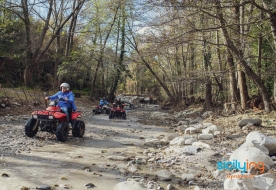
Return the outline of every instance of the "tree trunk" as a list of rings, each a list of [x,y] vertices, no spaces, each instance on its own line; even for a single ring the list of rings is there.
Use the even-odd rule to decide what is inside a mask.
[[[244,44],[242,43],[243,39],[244,30],[243,25],[244,14],[243,5],[241,8],[239,4],[235,4],[234,18],[236,23],[236,36],[239,36],[237,40],[237,46],[236,46],[239,52],[239,57],[244,57],[244,52],[243,54],[242,48]],[[242,109],[245,110],[248,108],[248,103],[249,97],[247,88],[246,77],[244,72],[241,68],[240,63],[237,64],[238,76],[238,83],[240,95],[240,100]]]
[[[212,91],[211,78],[209,74],[210,73],[209,70],[210,61],[211,57],[211,53],[209,51],[207,46],[206,45],[206,39],[203,39],[203,61],[206,74],[205,81],[205,89],[206,87],[205,96],[205,108],[209,111],[212,105]]]
[[[221,7],[220,2],[219,0],[216,0],[216,8],[217,16],[220,22],[222,28],[221,28],[227,45],[235,55],[243,68],[245,72],[258,87],[259,88],[262,95],[262,97],[265,109],[266,112],[270,112],[270,108],[269,103],[270,101],[267,89],[266,88],[256,73],[249,67],[247,63],[244,59],[240,54],[240,52],[237,47],[236,47],[232,41],[228,32],[226,29],[226,22],[221,11]]]
[[[28,7],[28,1],[26,0],[21,0],[22,7],[24,18],[25,29],[26,47],[26,58],[24,61],[24,67],[25,65],[24,72],[24,84],[27,86],[31,85],[30,84],[30,77],[31,75],[29,73],[30,66],[33,59],[32,49],[30,35],[31,34],[30,29],[31,28],[30,23]]]
[[[232,54],[229,49],[229,48],[226,49],[227,53],[227,62],[229,69],[230,88],[230,93],[231,103],[231,107],[234,111],[236,109],[235,104],[236,102],[240,101],[239,93],[237,87],[237,82],[235,74],[235,66]]]
[[[96,82],[98,72],[100,64],[101,64],[103,60],[103,56],[106,46],[107,41],[112,30],[113,26],[114,25],[117,18],[118,8],[119,10],[119,5],[118,5],[115,11],[116,11],[113,18],[112,22],[105,38],[103,44],[101,44],[100,54],[99,56],[98,63],[96,67],[96,68],[93,78],[91,86],[90,97],[91,100],[93,96],[93,95]]]
[[[264,0],[263,0],[263,4],[266,9],[269,10],[274,10],[273,12],[271,11],[267,12],[268,17],[269,17],[271,29],[272,34],[274,43],[274,51],[276,48],[276,14],[275,10],[276,6],[274,5],[271,9],[271,5],[270,5]],[[274,88],[273,97],[275,103],[276,101],[276,74],[274,76]],[[276,62],[274,63],[275,65],[275,70],[276,68]],[[276,70],[274,71],[276,72]]]

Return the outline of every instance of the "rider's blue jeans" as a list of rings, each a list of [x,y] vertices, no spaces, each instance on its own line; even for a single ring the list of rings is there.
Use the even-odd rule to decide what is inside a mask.
[[[66,114],[67,115],[67,119],[68,123],[70,123],[69,110],[69,108],[67,107],[61,107],[62,112]]]

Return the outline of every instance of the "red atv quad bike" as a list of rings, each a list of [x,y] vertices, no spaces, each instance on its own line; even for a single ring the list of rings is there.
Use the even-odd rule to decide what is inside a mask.
[[[67,139],[69,132],[69,124],[67,121],[67,115],[60,110],[62,109],[58,106],[56,101],[52,101],[46,109],[47,110],[39,110],[32,112],[31,117],[27,122],[25,126],[25,135],[29,137],[33,137],[37,134],[39,127],[41,131],[51,132],[50,133],[56,134],[57,140],[63,142],[67,141]],[[82,120],[76,120],[81,117],[81,112],[79,111],[75,111],[71,113],[72,135],[75,137],[83,137],[85,130],[85,124]]]
[[[126,113],[124,109],[124,104],[121,104],[121,106],[116,104],[117,103],[113,103],[113,106],[110,111],[109,115],[109,119],[111,119],[115,117],[117,117],[119,119],[126,119]]]

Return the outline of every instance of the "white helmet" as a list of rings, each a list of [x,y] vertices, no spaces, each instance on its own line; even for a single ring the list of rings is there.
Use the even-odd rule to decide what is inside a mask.
[[[63,87],[67,88],[68,91],[70,89],[70,85],[67,83],[62,83],[60,86],[61,89]]]

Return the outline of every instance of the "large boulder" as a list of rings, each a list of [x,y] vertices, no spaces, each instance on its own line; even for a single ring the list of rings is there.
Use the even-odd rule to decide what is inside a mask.
[[[249,170],[250,168],[243,167],[248,163],[250,166],[250,163],[259,163],[263,166],[259,166],[260,170],[260,173],[263,173],[265,168],[265,165],[267,165],[271,168],[274,164],[273,160],[261,150],[255,147],[247,147],[245,148],[239,148],[233,152],[233,153],[230,157],[229,161],[232,162],[236,163],[237,161],[237,165],[239,165],[237,169],[239,169],[243,172],[245,172]]]
[[[265,146],[269,151],[269,155],[271,155],[276,154],[276,139],[269,137],[260,132],[256,131],[252,132],[251,132],[247,135],[246,140],[246,142],[251,142],[253,141],[259,143],[261,145]]]

